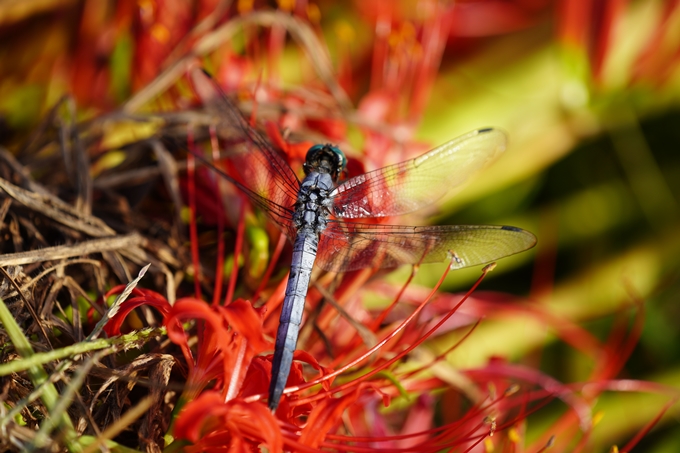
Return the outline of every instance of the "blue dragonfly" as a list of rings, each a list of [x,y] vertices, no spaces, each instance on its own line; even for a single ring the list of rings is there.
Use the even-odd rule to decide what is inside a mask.
[[[344,272],[364,268],[393,268],[401,265],[449,261],[453,269],[484,264],[530,249],[537,241],[531,232],[512,226],[452,225],[442,226],[398,226],[359,222],[354,219],[396,216],[411,212],[437,201],[453,188],[462,184],[505,150],[506,138],[503,132],[493,128],[478,129],[447,142],[418,157],[363,174],[340,182],[347,160],[341,149],[329,144],[317,144],[309,149],[303,167],[305,177],[301,180],[260,131],[254,128],[207,74],[197,69],[192,74],[194,86],[207,109],[220,119],[219,127],[240,138],[229,150],[228,159],[237,173],[221,174],[236,186],[284,232],[293,243],[292,261],[276,338],[268,403],[272,412],[277,409],[291,369],[313,265],[332,272]]]

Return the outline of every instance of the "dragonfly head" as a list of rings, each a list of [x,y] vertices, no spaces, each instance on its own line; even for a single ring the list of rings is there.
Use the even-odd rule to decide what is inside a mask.
[[[323,145],[314,145],[308,150],[303,168],[306,175],[312,171],[316,171],[322,173],[327,173],[331,175],[333,181],[337,182],[340,175],[345,169],[347,162],[346,155],[338,148],[329,144]]]

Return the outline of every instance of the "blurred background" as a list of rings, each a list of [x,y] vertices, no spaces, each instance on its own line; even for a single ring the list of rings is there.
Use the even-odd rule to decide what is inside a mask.
[[[650,383],[680,386],[680,0],[583,0],[357,1],[87,0],[0,0],[0,146],[19,156],[39,137],[52,108],[67,94],[70,111],[79,125],[108,114],[111,121],[99,140],[110,150],[149,133],[132,126],[122,133],[115,116],[182,110],[190,105],[185,73],[190,64],[203,64],[227,90],[249,89],[260,99],[311,97],[343,114],[290,125],[294,132],[343,144],[348,154],[369,169],[411,157],[475,128],[490,126],[503,128],[509,136],[508,152],[470,184],[429,212],[410,215],[407,223],[476,224],[510,224],[533,231],[539,239],[536,249],[501,261],[479,289],[507,298],[508,311],[483,314],[488,319],[446,359],[457,367],[477,367],[496,357],[534,366],[563,383],[637,379],[591,399],[597,424],[591,436],[592,451],[604,451],[645,431],[638,452],[680,452],[677,406],[670,409],[648,434],[646,429],[671,398]],[[467,289],[479,274],[479,268],[450,273],[443,289],[453,292]],[[531,423],[528,438],[540,438],[555,420],[543,413]],[[432,286],[444,267],[426,266],[417,275],[415,285]],[[410,269],[401,269],[387,277],[389,282],[403,282]],[[455,338],[456,332],[431,344],[434,350]]]

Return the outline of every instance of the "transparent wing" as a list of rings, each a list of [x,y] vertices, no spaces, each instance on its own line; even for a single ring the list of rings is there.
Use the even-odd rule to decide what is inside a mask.
[[[202,156],[195,154],[194,155],[213,171],[234,185],[250,198],[252,204],[267,214],[270,219],[279,226],[279,227],[291,240],[295,238],[297,232],[292,221],[294,213],[292,209],[284,207],[276,203],[257,194],[237,180],[233,178]]]
[[[229,100],[211,77],[200,69],[195,69],[191,74],[194,86],[205,107],[219,119],[217,125],[220,135],[229,137],[231,145],[227,151],[226,162],[228,173],[220,172],[222,176],[235,184],[249,196],[257,206],[270,215],[274,221],[280,225],[289,237],[294,237],[294,230],[291,224],[292,210],[295,203],[300,183],[296,175],[287,163],[260,132],[250,126],[237,107]]]
[[[434,202],[455,187],[460,185],[487,165],[506,149],[506,135],[498,129],[487,128],[477,130],[454,139],[416,158],[360,175],[343,182],[330,194],[334,201],[334,216],[342,218],[380,217],[398,215],[411,212]]]
[[[413,264],[448,261],[454,256],[453,268],[460,268],[488,263],[529,249],[536,244],[536,238],[532,233],[515,227],[505,226],[456,225],[446,226],[395,226],[357,223],[353,222],[331,222],[321,236],[316,263],[324,269],[335,272],[342,272],[371,267],[380,268],[389,268],[407,264]]]

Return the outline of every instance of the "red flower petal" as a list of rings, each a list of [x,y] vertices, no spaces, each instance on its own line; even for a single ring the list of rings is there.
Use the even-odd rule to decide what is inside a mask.
[[[183,408],[176,421],[173,432],[174,436],[179,439],[187,439],[194,443],[198,451],[211,450],[202,448],[214,445],[222,445],[221,449],[230,444],[233,448],[241,443],[241,450],[246,450],[246,446],[255,449],[263,444],[270,452],[281,452],[283,447],[283,439],[281,431],[275,418],[265,405],[261,403],[245,403],[241,400],[235,400],[225,403],[221,394],[213,391],[204,393],[196,399],[190,402]],[[220,443],[214,444],[215,439]]]
[[[150,290],[135,288],[130,294],[136,296],[125,300],[121,305],[118,312],[111,318],[104,328],[104,330],[109,337],[121,334],[120,329],[128,314],[137,307],[144,305],[148,305],[157,309],[165,321],[170,311],[171,307],[168,301],[161,295]],[[120,285],[107,292],[103,297],[103,301],[112,295],[116,293],[121,293],[125,286]]]

